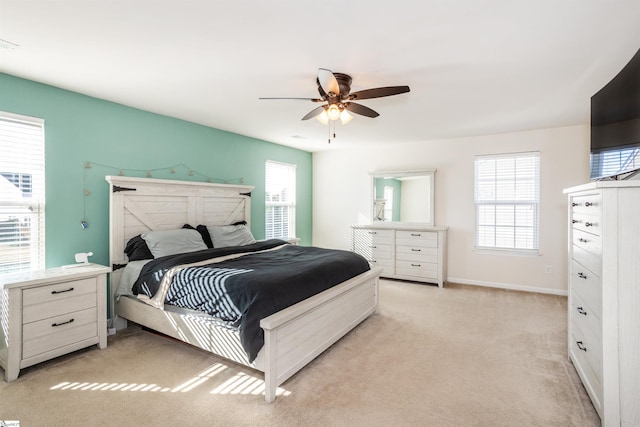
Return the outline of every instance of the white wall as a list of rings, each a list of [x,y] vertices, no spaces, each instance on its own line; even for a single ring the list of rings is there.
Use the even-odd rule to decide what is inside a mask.
[[[435,189],[435,224],[448,226],[448,277],[455,282],[565,294],[567,290],[567,217],[566,196],[561,192],[564,188],[589,182],[589,131],[586,125],[448,140],[430,141],[387,146],[372,146],[361,149],[348,149],[313,153],[313,245],[341,249],[350,249],[350,224],[362,224],[370,221],[372,183],[368,172],[383,170],[409,170],[436,168]],[[474,156],[479,155],[539,150],[541,171],[540,230],[540,257],[513,256],[481,253],[474,251],[475,209],[474,204]],[[551,266],[552,272],[547,274],[544,266]]]

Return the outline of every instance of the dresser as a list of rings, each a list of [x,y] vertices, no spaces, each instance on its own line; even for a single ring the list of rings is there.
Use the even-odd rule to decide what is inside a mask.
[[[363,256],[373,265],[382,268],[382,277],[437,284],[441,288],[446,280],[446,236],[447,228],[440,226],[427,226],[387,222],[382,222],[365,225],[352,225],[352,250]]]
[[[106,283],[106,276],[111,270],[105,266],[90,264],[86,266],[67,268],[57,268],[0,275],[0,366],[4,369],[6,382],[13,381],[18,377],[20,369],[95,344],[101,349],[107,346]]]
[[[567,189],[569,208],[568,280],[569,286],[568,315],[568,349],[569,355],[601,419],[604,426],[640,426],[640,180],[595,182]]]

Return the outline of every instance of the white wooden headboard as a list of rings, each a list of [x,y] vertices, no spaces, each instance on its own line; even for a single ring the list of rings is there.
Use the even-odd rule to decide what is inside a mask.
[[[146,231],[176,229],[180,228],[185,224],[196,225],[226,225],[245,220],[250,225],[251,198],[250,194],[254,187],[246,185],[224,184],[115,176],[105,176],[106,181],[110,184],[110,262],[114,270],[111,276],[112,294],[119,280],[118,266],[128,262],[124,250],[127,242],[133,237]]]

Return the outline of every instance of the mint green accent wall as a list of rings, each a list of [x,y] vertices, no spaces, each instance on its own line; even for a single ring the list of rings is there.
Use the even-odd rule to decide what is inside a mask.
[[[297,165],[297,188],[296,231],[303,245],[311,245],[312,221],[312,157],[311,153],[141,110],[83,95],[62,89],[0,73],[0,110],[45,119],[46,267],[74,263],[74,253],[93,251],[92,262],[108,265],[109,194],[105,175],[117,175],[119,170],[100,166],[104,165],[143,171],[124,173],[129,176],[146,177],[146,171],[181,164],[212,178],[231,179],[243,177],[245,184],[255,186],[252,196],[251,229],[257,239],[264,238],[264,176],[266,159]],[[151,172],[154,178],[194,181],[207,181],[203,177],[195,175],[190,177],[186,168],[176,168],[174,175],[168,170]],[[83,230],[79,223],[85,216],[90,226]],[[84,169],[85,162],[92,162],[92,168]],[[83,196],[85,188],[91,192],[91,196]]]

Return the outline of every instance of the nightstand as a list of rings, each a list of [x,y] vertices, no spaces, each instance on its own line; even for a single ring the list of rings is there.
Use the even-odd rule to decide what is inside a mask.
[[[57,268],[0,275],[0,367],[4,368],[6,382],[17,379],[20,369],[96,344],[101,350],[107,346],[106,283],[106,275],[112,270],[108,267],[95,264],[69,268]]]

